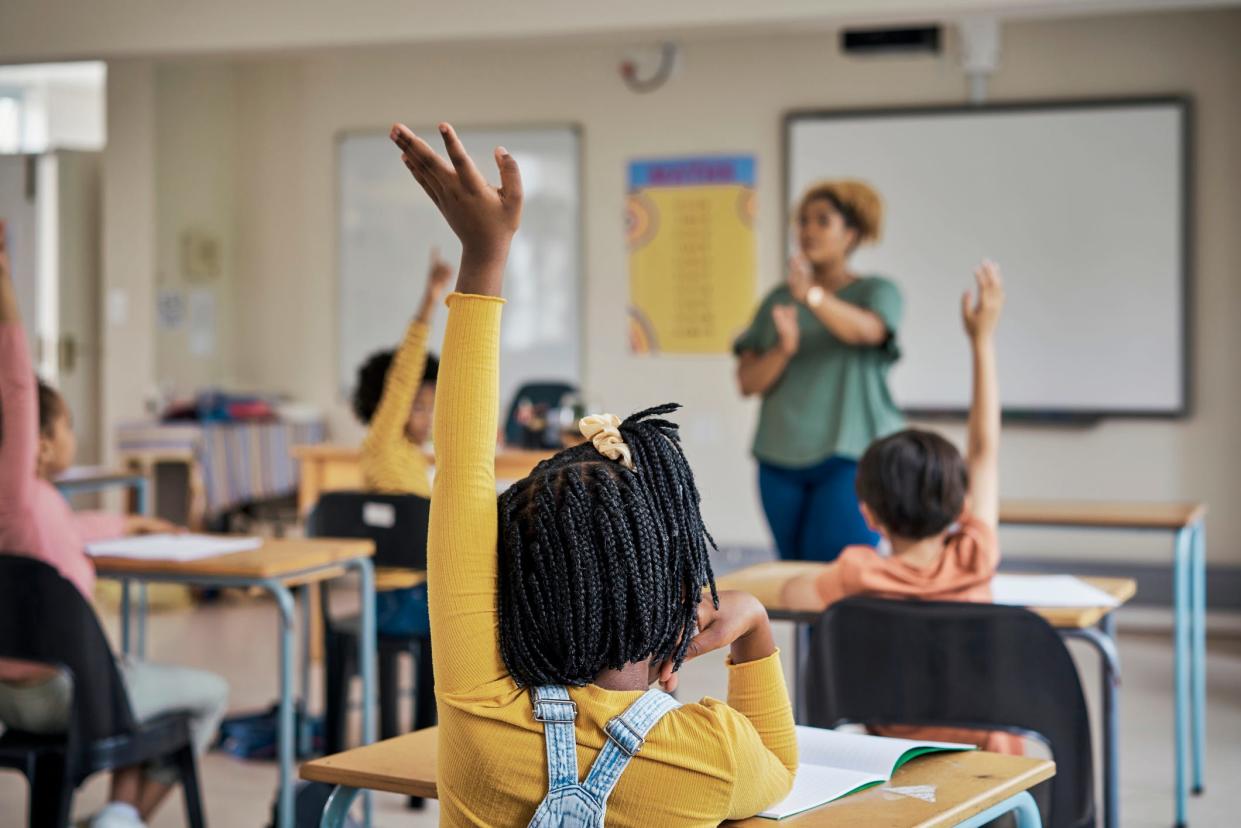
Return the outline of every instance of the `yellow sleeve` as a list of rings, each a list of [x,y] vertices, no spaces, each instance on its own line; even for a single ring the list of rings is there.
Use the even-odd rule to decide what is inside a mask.
[[[778,652],[766,658],[740,664],[729,663],[728,708],[719,708],[727,745],[731,746],[736,769],[729,818],[736,819],[750,817],[781,800],[791,789],[798,764],[798,755],[793,715]]]
[[[426,496],[430,494],[425,460],[419,447],[410,445],[404,431],[413,402],[423,379],[426,363],[429,326],[415,319],[410,325],[388,371],[380,403],[372,419],[363,444],[360,463],[366,488],[377,491],[410,493]]]
[[[428,583],[433,657],[437,694],[462,694],[507,676],[499,650],[497,603],[497,495],[495,485],[495,448],[497,435],[499,334],[503,300],[499,298],[455,294],[448,298],[449,312],[438,380],[433,430],[437,465],[431,504],[428,555]]]

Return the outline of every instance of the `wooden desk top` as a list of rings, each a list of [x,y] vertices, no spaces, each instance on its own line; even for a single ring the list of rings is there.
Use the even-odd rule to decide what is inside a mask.
[[[425,582],[427,578],[426,571],[399,567],[377,567],[375,571],[375,591],[385,591],[415,587]]]
[[[187,577],[201,576],[205,579],[216,577],[255,579],[278,578],[300,572],[373,555],[374,542],[364,539],[268,539],[257,549],[189,561],[157,561],[115,557],[95,557],[94,561],[97,572],[104,577],[174,575]]]
[[[329,444],[293,445],[290,450],[293,456],[299,460],[356,463],[360,458],[360,448],[356,446]],[[553,451],[512,448],[499,448],[496,454],[497,475],[505,477],[514,470],[521,470],[521,476],[525,476],[537,463],[552,456]],[[428,462],[434,465],[434,454],[427,453]]]
[[[1133,529],[1155,529],[1176,530],[1200,521],[1206,515],[1207,507],[1205,503],[1117,502],[1095,501],[1011,500],[1003,500],[1000,505],[1000,524]]]
[[[139,471],[100,466],[75,466],[68,469],[55,479],[54,485],[66,484],[71,485],[85,485],[109,483],[126,483],[132,481],[145,479],[145,475]]]
[[[953,825],[1055,775],[1053,761],[972,751],[921,757],[900,768],[889,785],[873,788],[777,823],[769,820],[753,819],[724,823],[735,828],[770,828],[774,825],[815,826],[865,825],[869,828],[928,828]],[[302,764],[299,775],[306,780],[430,798],[437,797],[436,778],[437,728],[430,728]],[[935,803],[883,791],[883,787],[905,787],[921,785],[936,786]]]
[[[784,584],[796,576],[819,573],[825,565],[821,563],[803,562],[770,561],[735,571],[717,579],[717,588],[742,590],[754,594],[767,609],[772,618],[780,620],[811,621],[818,617],[818,612],[794,609],[784,605],[781,597]],[[1055,627],[1063,629],[1079,629],[1093,626],[1115,607],[1051,608],[1032,608],[1037,613]],[[1082,580],[1112,595],[1121,606],[1136,594],[1136,582],[1132,579],[1087,577]]]

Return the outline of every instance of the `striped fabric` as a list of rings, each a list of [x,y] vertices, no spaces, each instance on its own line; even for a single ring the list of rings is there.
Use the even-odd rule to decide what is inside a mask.
[[[123,461],[127,455],[192,454],[200,467],[205,494],[207,516],[214,516],[251,502],[290,495],[296,491],[298,480],[298,466],[290,452],[292,445],[322,443],[327,429],[321,420],[310,423],[179,423],[163,424],[147,422],[121,424],[117,429],[117,445]]]

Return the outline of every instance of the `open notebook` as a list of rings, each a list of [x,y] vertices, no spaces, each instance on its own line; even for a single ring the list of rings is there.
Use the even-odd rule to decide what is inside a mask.
[[[770,819],[782,819],[832,801],[854,792],[889,781],[894,772],[908,761],[927,753],[976,749],[973,745],[943,742],[918,741],[840,732],[824,729],[796,726],[800,764],[792,790],[786,798],[757,816]]]
[[[97,557],[112,557],[183,562],[256,549],[262,545],[262,539],[257,537],[218,536],[190,534],[152,534],[115,539],[87,544],[86,550],[89,555]]]
[[[993,603],[1000,604],[1042,608],[1063,607],[1109,607],[1118,605],[1117,599],[1106,592],[1076,577],[1068,575],[1016,575],[996,574],[992,581]]]

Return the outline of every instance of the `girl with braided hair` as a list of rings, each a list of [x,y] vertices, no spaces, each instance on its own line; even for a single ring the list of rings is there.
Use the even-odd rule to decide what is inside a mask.
[[[715,591],[708,555],[713,542],[702,522],[697,489],[666,404],[621,420],[608,415],[582,420],[588,442],[559,453],[496,499],[494,469],[502,276],[510,242],[519,224],[523,191],[516,161],[501,147],[495,151],[501,187],[488,185],[449,125],[441,124],[448,162],[402,124],[390,133],[406,165],[462,242],[463,252],[443,346],[433,430],[437,453],[428,554],[430,615],[440,725],[438,759],[442,823],[448,826],[583,825],[625,826],[713,826],[726,819],[751,816],[786,796],[798,763],[791,707],[766,613],[752,595]],[[683,706],[669,695],[683,660],[729,645],[729,703],[708,699]]]

